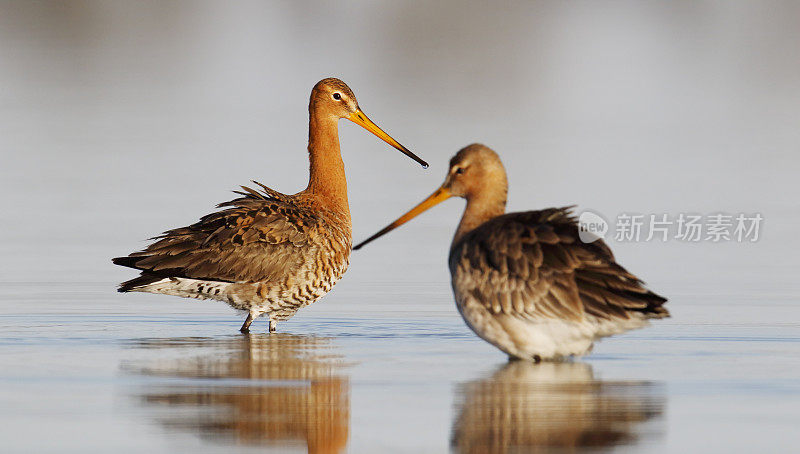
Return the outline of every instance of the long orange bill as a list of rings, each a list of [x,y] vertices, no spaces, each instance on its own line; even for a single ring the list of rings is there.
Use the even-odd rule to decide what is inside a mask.
[[[450,191],[446,187],[441,187],[422,202],[393,222],[375,234],[357,245],[352,249],[356,250],[359,249],[368,243],[374,240],[409,221],[426,210],[434,206],[451,197]]]
[[[348,119],[361,126],[389,144],[420,164],[425,168],[429,167],[427,163],[398,142],[390,136],[369,119],[359,108],[358,110],[349,116]]]

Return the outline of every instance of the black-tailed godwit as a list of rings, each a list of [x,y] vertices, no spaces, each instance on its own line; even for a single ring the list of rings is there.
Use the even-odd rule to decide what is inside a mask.
[[[461,149],[451,160],[449,171],[442,186],[424,201],[379,232],[360,244],[355,249],[401,225],[431,207],[453,196],[465,198],[468,202],[450,247],[449,264],[457,307],[468,326],[478,335],[513,358],[533,360],[556,359],[588,353],[597,339],[647,325],[647,319],[669,317],[668,311],[663,307],[666,299],[646,289],[640,280],[617,263],[610,249],[601,239],[586,244],[579,239],[579,227],[569,208],[556,208],[505,214],[508,184],[505,170],[497,154],[484,145],[474,144]]]
[[[247,332],[253,319],[266,314],[269,319],[269,330],[274,331],[277,323],[293,316],[297,310],[312,303],[325,295],[342,276],[348,266],[352,242],[351,223],[344,166],[341,156],[338,134],[338,119],[345,118],[355,122],[427,168],[426,163],[385,133],[362,112],[354,94],[343,81],[329,77],[317,83],[312,90],[309,107],[309,138],[310,178],[306,189],[294,195],[285,195],[258,183],[260,190],[243,187],[239,198],[217,205],[223,209],[202,217],[196,224],[167,231],[145,250],[112,260],[116,264],[141,270],[141,275],[120,285],[119,292],[138,291],[221,301],[249,313],[240,331]]]

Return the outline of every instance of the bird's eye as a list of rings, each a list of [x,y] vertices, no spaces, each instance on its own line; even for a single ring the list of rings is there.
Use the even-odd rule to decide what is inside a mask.
[[[462,167],[458,167],[457,169],[456,167],[455,173],[461,175],[459,174],[463,174],[465,170],[466,169]]]
[[[333,95],[332,95],[335,100],[340,100],[341,98],[341,97],[340,93],[336,92],[338,93],[333,93]]]

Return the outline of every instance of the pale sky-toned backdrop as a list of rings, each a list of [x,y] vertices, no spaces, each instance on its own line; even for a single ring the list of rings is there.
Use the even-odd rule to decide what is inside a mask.
[[[325,76],[339,76],[353,88],[365,112],[394,136],[433,165],[426,171],[348,121],[341,124],[341,139],[348,175],[355,241],[361,240],[427,195],[441,182],[450,156],[462,146],[480,140],[502,156],[510,175],[510,211],[574,204],[613,219],[618,213],[763,213],[762,239],[754,244],[639,243],[613,245],[621,261],[663,293],[696,297],[696,292],[737,293],[737,286],[768,285],[780,292],[796,292],[798,236],[797,177],[800,166],[800,5],[791,2],[517,2],[504,5],[456,2],[144,2],[3,2],[0,17],[0,226],[0,281],[120,281],[133,273],[110,265],[109,258],[145,246],[144,239],[165,229],[190,223],[232,195],[229,191],[253,178],[288,194],[304,188],[307,176],[307,103],[311,85]],[[363,287],[389,281],[428,284],[439,304],[451,304],[445,257],[463,202],[451,201],[353,256],[351,269],[327,302],[347,299]]]
[[[596,389],[631,390],[640,380],[660,403],[619,449],[625,451],[684,452],[778,451],[797,445],[798,355],[800,216],[800,1],[731,1],[327,2],[283,1],[0,1],[0,362],[0,437],[9,451],[60,452],[234,452],[248,447],[219,444],[220,432],[187,434],[159,418],[192,414],[185,406],[152,408],[142,401],[161,380],[132,372],[131,362],[176,364],[158,349],[131,347],[140,344],[184,345],[186,335],[197,342],[177,352],[184,357],[215,349],[222,359],[251,352],[229,346],[242,318],[223,304],[147,294],[117,294],[114,287],[137,273],[111,264],[110,259],[146,246],[146,239],[166,229],[192,223],[252,178],[288,194],[304,189],[307,179],[307,102],[312,85],[325,76],[339,76],[353,88],[364,111],[395,138],[431,163],[427,171],[352,123],[341,121],[340,135],[348,177],[355,241],[362,240],[424,198],[442,182],[449,158],[462,146],[480,140],[501,155],[510,176],[510,211],[576,204],[613,220],[619,213],[666,214],[760,213],[764,218],[758,243],[610,242],[620,262],[668,299],[672,318],[598,344],[591,356],[580,362]],[[467,331],[454,307],[445,256],[464,203],[453,199],[351,256],[351,268],[330,294],[278,328],[283,333],[329,337],[343,358],[350,452],[445,452],[457,421],[465,384],[488,377],[506,361],[502,354]],[[594,392],[579,403],[590,410],[604,401]],[[224,389],[203,379],[173,384]],[[506,427],[525,434],[526,422]]]

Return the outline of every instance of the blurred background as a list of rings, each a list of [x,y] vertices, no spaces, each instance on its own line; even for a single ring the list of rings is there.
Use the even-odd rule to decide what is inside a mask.
[[[800,136],[800,3],[791,1],[419,2],[387,0],[370,2],[58,1],[1,1],[0,10],[0,283],[7,289],[0,308],[8,316],[50,317],[54,311],[189,312],[236,324],[241,320],[221,303],[188,306],[185,300],[152,295],[116,295],[114,285],[135,273],[112,265],[109,259],[145,247],[145,239],[169,228],[192,223],[252,178],[286,194],[301,191],[307,183],[307,106],[311,87],[322,77],[338,76],[352,87],[364,112],[399,141],[432,164],[427,171],[350,122],[340,122],[340,138],[347,171],[355,242],[365,238],[432,192],[443,180],[450,156],[470,142],[484,142],[499,153],[510,175],[509,211],[576,204],[613,220],[619,213],[762,213],[761,237],[756,243],[610,242],[620,262],[670,299],[672,331],[653,331],[669,337],[694,328],[699,334],[726,316],[730,335],[766,327],[775,335],[798,339],[798,251]],[[469,337],[454,310],[445,257],[464,202],[453,199],[352,256],[349,273],[323,301],[300,312],[286,327],[304,333],[306,320],[355,314],[410,321],[427,313],[442,313]],[[353,427],[373,419],[361,416],[357,378],[353,382]],[[19,304],[34,288],[46,294],[34,304]],[[489,347],[477,341],[468,346],[502,361]],[[77,295],[75,306],[56,303],[64,294]],[[448,417],[429,428],[447,434]],[[797,368],[783,369],[781,377],[796,377]]]
[[[614,218],[618,213],[761,212],[765,219],[758,244],[625,244],[615,247],[623,261],[652,283],[667,279],[686,283],[700,275],[721,284],[789,285],[798,268],[788,251],[799,248],[796,174],[800,169],[800,4],[787,2],[513,2],[501,5],[442,1],[424,5],[411,2],[168,2],[36,1],[2,3],[0,18],[0,133],[3,241],[0,274],[4,280],[121,280],[131,273],[108,265],[108,258],[144,246],[142,240],[169,227],[191,223],[231,195],[228,191],[255,179],[287,194],[303,189],[307,181],[307,104],[311,86],[322,77],[337,76],[352,86],[364,111],[396,138],[433,164],[426,172],[350,122],[341,122],[341,142],[348,175],[355,240],[364,238],[432,191],[443,179],[449,157],[466,144],[478,141],[493,147],[504,160],[510,176],[510,211],[576,204]],[[338,292],[378,279],[446,282],[445,256],[463,204],[455,199],[353,257],[351,271]]]

